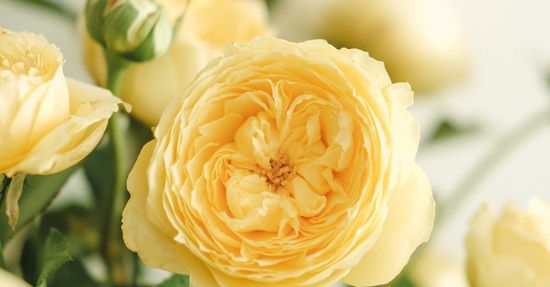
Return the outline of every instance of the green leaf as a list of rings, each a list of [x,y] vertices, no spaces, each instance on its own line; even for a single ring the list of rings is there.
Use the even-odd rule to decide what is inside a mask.
[[[6,267],[5,260],[4,262],[3,249],[1,242],[0,244],[0,268],[5,269]]]
[[[107,144],[103,143],[95,149],[89,156],[84,164],[84,168],[85,174],[90,184],[92,192],[96,205],[99,206],[104,200],[105,195],[108,193],[114,180],[114,166],[112,163],[113,155],[111,150]]]
[[[90,155],[87,159],[84,165],[84,170],[93,192],[94,199],[99,208],[105,200],[105,195],[109,193],[112,188],[115,173],[113,161],[114,156],[107,139],[107,141],[102,142]],[[129,118],[129,128],[124,130],[124,137],[127,139],[125,149],[128,156],[128,160],[127,164],[128,170],[132,167],[143,145],[153,138],[151,129],[145,126],[136,120]]]
[[[9,225],[8,218],[6,215],[6,206],[4,201],[0,209],[0,243],[5,243],[17,232],[34,218],[44,211],[59,192],[63,186],[78,167],[74,165],[73,167],[56,174],[48,176],[27,176],[23,191],[19,200],[19,219],[14,232]]]
[[[416,287],[416,286],[411,280],[408,276],[402,276],[398,278],[398,282],[397,280],[394,285],[391,286],[393,287]]]
[[[4,174],[0,174],[0,200],[2,199],[4,186],[8,183],[6,183],[7,179],[6,176]]]
[[[44,245],[42,246],[40,262],[40,274],[37,281],[37,286],[46,286],[47,281],[48,277],[63,265],[72,259],[69,253],[69,246],[65,238],[62,233],[55,229],[52,229],[46,240]]]
[[[265,0],[266,4],[268,8],[268,9],[272,9],[275,4],[278,1],[276,0]]]
[[[392,287],[416,287],[416,284],[414,284],[409,275],[406,271],[404,271],[387,286]]]
[[[47,233],[53,228],[61,231],[66,236],[68,241],[71,242],[70,248],[70,252],[73,256],[78,257],[85,256],[90,254],[96,252],[99,244],[99,238],[97,214],[84,207],[76,205],[70,205],[60,209],[46,213],[41,217],[40,226],[40,233],[42,237],[46,237]]]
[[[40,237],[36,231],[35,226],[31,226],[31,230],[28,235],[23,246],[20,262],[23,278],[28,282],[36,282],[38,278],[39,274],[40,249],[41,243]]]
[[[158,285],[156,286],[159,287],[189,287],[189,276],[185,275],[174,274],[169,278]]]
[[[426,143],[429,144],[433,144],[445,140],[462,136],[474,134],[480,130],[480,124],[476,122],[471,122],[467,124],[459,124],[449,119],[445,118],[440,121],[436,127],[432,132],[427,138]]]

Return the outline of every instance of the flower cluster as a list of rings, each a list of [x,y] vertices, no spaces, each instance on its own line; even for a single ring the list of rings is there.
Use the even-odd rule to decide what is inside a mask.
[[[550,287],[550,205],[545,200],[534,200],[524,211],[511,204],[497,217],[486,204],[473,217],[466,238],[467,264],[428,249],[414,257],[413,253],[432,236],[502,154],[516,145],[522,134],[515,131],[502,139],[503,145],[493,151],[437,210],[430,181],[416,159],[420,141],[419,123],[410,111],[415,92],[432,92],[457,81],[466,73],[467,62],[463,31],[447,0],[106,0],[87,0],[78,22],[84,47],[84,60],[94,82],[105,89],[65,77],[63,53],[41,35],[0,29],[0,287],[53,286],[142,286],[140,273],[144,265],[175,273],[160,286],[209,287],[328,287],[340,282],[348,286],[423,287]],[[461,131],[449,121],[441,121],[426,142],[433,145],[438,139]],[[531,132],[548,121],[550,110],[545,110],[517,129]],[[70,194],[81,201],[67,200],[47,209],[58,194]],[[64,6],[47,0],[33,0],[52,8]],[[127,101],[126,110],[129,114],[115,113]],[[88,264],[87,258],[99,258],[99,264]],[[105,274],[89,269],[101,265]]]

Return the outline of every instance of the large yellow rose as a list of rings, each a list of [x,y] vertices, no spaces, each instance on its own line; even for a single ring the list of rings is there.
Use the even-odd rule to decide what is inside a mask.
[[[471,227],[466,239],[466,243],[468,251],[468,276],[472,287],[545,287],[550,286],[550,205],[546,202],[534,200],[524,212],[513,205],[508,205],[499,217],[495,217],[491,209],[486,205],[481,208],[473,218],[471,222]]]
[[[174,23],[180,15],[184,15],[177,34],[171,48],[165,55],[148,62],[133,65],[125,76],[121,88],[121,96],[123,100],[132,104],[132,115],[147,124],[153,126],[157,124],[164,109],[172,99],[176,98],[208,62],[215,57],[221,55],[224,46],[232,42],[244,43],[249,41],[256,36],[266,33],[268,24],[266,7],[263,0],[200,0],[196,1],[182,0],[159,0],[159,2]],[[101,84],[105,84],[106,74],[106,68],[101,47],[86,35],[85,44],[85,57],[86,63],[94,79]]]
[[[50,174],[58,172],[73,165],[82,159],[94,149],[104,133],[109,119],[113,112],[117,111],[120,100],[112,96],[109,91],[92,86],[64,77],[62,68],[64,60],[58,48],[48,43],[44,37],[27,32],[15,33],[0,28],[0,173],[10,177],[17,173],[32,174]]]
[[[177,100],[168,107],[155,131],[155,139],[144,147],[128,179],[128,187],[131,197],[123,213],[123,234],[126,245],[137,253],[147,265],[190,275],[193,286],[249,287],[326,286],[341,279],[354,286],[372,286],[390,281],[400,272],[417,246],[428,239],[434,215],[434,204],[430,185],[424,173],[415,163],[419,135],[416,121],[406,109],[412,103],[413,93],[407,84],[392,84],[382,64],[359,50],[339,50],[320,40],[296,44],[277,39],[259,38],[246,45],[228,47],[224,56],[210,63]]]
[[[31,285],[14,275],[0,268],[0,287],[30,287]]]
[[[282,36],[294,40],[302,40],[314,38],[323,38],[332,43],[350,48],[358,48],[368,52],[374,57],[384,62],[392,79],[396,81],[408,81],[417,92],[431,92],[457,82],[465,76],[468,63],[464,33],[459,21],[453,10],[449,0],[411,0],[407,1],[397,0],[280,0],[274,9],[274,25],[279,29]]]

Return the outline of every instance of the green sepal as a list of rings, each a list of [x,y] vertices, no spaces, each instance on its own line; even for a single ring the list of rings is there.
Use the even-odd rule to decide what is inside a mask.
[[[78,166],[74,166],[64,171],[53,175],[45,176],[27,176],[19,202],[19,207],[20,211],[19,218],[14,231],[9,225],[8,218],[6,215],[6,207],[5,200],[0,208],[0,243],[4,244],[25,225],[32,221],[32,219],[39,215],[48,207],[51,202],[60,191],[62,187],[73,173],[77,170]]]
[[[170,31],[171,25],[167,17],[159,13],[155,13],[155,25],[145,38],[141,43],[141,44],[131,51],[130,51],[121,55],[125,58],[137,62],[148,61],[162,54],[166,53],[172,41],[172,36]],[[168,40],[157,40],[157,38],[162,33],[170,33],[170,35],[164,35],[170,39]]]
[[[105,46],[104,29],[104,13],[108,0],[88,0],[85,7],[85,16],[86,28],[89,34],[92,38],[103,46]]]
[[[19,199],[22,193],[25,179],[26,175],[21,173],[16,173],[9,184],[6,194],[5,199],[6,215],[8,218],[8,223],[10,227],[14,230],[19,218],[19,212],[20,214],[19,205]]]

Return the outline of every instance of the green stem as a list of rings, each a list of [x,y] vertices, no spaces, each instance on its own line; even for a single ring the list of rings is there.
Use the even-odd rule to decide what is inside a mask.
[[[8,179],[7,178],[4,174],[0,174],[0,205],[3,201],[4,197],[4,188],[5,186],[6,188]]]
[[[524,122],[498,140],[495,145],[484,158],[480,161],[478,165],[467,174],[462,182],[458,186],[453,194],[446,201],[442,203],[438,209],[438,215],[434,224],[434,228],[432,234],[433,237],[440,228],[457,210],[482,181],[505,156],[519,146],[538,130],[546,125],[550,122],[550,109],[546,109],[533,115]]]
[[[116,273],[117,249],[117,242],[116,237],[120,224],[123,200],[126,189],[125,183],[128,172],[127,163],[127,157],[123,133],[120,124],[120,114],[114,113],[111,118],[108,125],[109,135],[109,140],[112,151],[115,168],[114,182],[112,188],[106,196],[105,211],[105,215],[102,230],[101,246],[100,247],[103,258],[106,264],[109,275],[109,282],[118,281],[114,278]],[[108,69],[107,82],[107,87],[114,95],[119,96],[121,84],[125,72],[131,63],[111,52],[105,49],[105,57]]]

